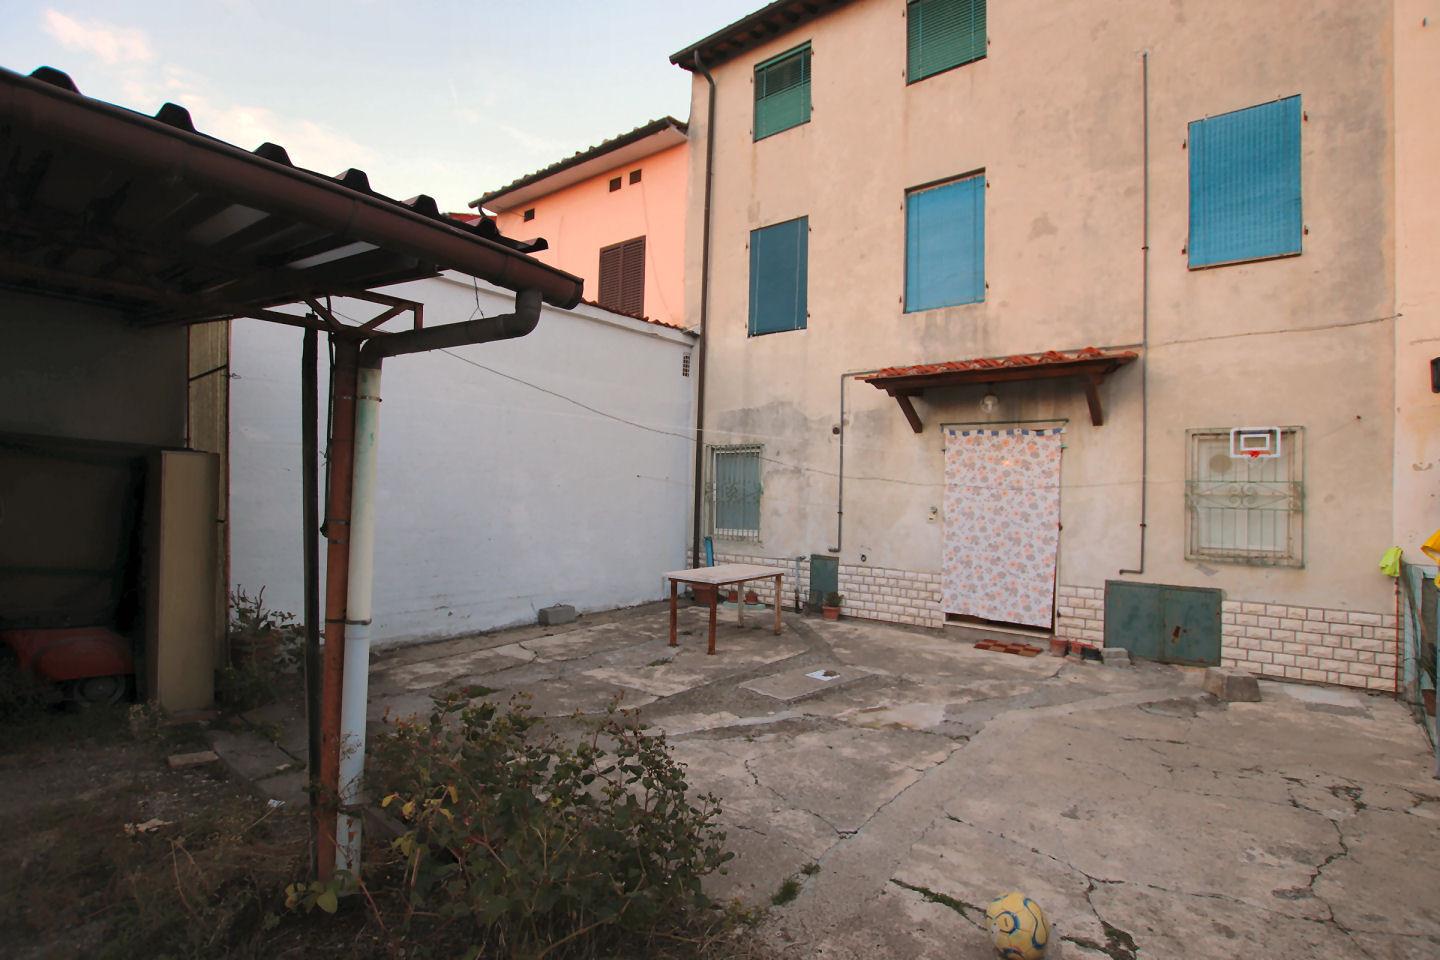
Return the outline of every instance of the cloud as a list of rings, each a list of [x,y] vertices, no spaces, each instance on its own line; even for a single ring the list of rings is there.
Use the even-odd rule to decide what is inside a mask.
[[[94,55],[108,65],[151,61],[154,55],[147,36],[139,29],[123,27],[95,19],[79,20],[53,9],[45,9],[44,14],[44,30],[67,48],[85,51]]]

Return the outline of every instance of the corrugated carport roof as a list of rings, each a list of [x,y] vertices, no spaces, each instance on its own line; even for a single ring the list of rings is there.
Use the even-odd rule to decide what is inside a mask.
[[[153,117],[81,95],[67,74],[42,67],[28,77],[0,68],[0,285],[106,303],[145,323],[190,322],[239,315],[311,297],[358,291],[456,270],[513,290],[537,289],[547,303],[569,308],[582,298],[582,280],[525,255],[544,246],[506,240],[489,221],[468,226],[445,217],[427,195],[399,202],[371,191],[365,173],[353,169],[333,178],[293,166],[282,146],[266,143],[252,152],[197,132],[185,108],[168,103]]]

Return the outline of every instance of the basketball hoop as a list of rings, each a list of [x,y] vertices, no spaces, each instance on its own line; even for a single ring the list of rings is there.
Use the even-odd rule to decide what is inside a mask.
[[[1237,459],[1271,459],[1280,457],[1282,452],[1281,438],[1282,430],[1278,427],[1252,427],[1250,428],[1232,428],[1230,435],[1230,457]]]

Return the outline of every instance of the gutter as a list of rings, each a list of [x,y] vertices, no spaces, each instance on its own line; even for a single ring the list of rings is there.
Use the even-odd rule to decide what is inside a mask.
[[[708,309],[710,274],[710,247],[716,107],[716,82],[697,51],[694,55],[694,66],[705,78],[708,84],[708,104],[706,128],[706,159],[702,235],[701,288],[698,344],[696,349],[698,370],[697,379],[696,422],[695,438],[692,548],[691,559],[696,566],[700,564],[704,469],[704,420],[708,330]]]
[[[391,334],[368,341],[356,351],[351,474],[343,476],[344,465],[336,458],[331,493],[348,478],[348,537],[338,554],[333,546],[329,573],[332,598],[344,590],[343,610],[328,623],[339,628],[340,648],[334,651],[327,641],[325,691],[329,699],[338,691],[338,713],[325,715],[328,726],[320,794],[338,798],[334,821],[325,817],[321,836],[334,838],[332,844],[321,844],[322,854],[333,848],[333,857],[320,857],[321,879],[328,879],[336,871],[346,871],[353,880],[360,875],[363,819],[358,809],[362,799],[373,606],[375,517],[378,489],[377,462],[382,363],[388,357],[523,337],[539,325],[543,296],[537,289],[518,292],[513,313]],[[337,394],[336,440],[344,433]],[[332,671],[332,664],[344,667],[338,678]],[[337,362],[346,343],[337,343]],[[345,382],[345,376],[336,376],[337,386]]]

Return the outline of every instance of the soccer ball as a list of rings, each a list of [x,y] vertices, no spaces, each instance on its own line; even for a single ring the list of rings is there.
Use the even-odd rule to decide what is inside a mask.
[[[1010,892],[992,901],[986,911],[993,942],[1000,956],[1006,960],[1041,960],[1045,954],[1049,937],[1049,926],[1041,907],[1020,892]]]

